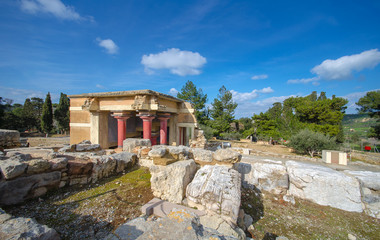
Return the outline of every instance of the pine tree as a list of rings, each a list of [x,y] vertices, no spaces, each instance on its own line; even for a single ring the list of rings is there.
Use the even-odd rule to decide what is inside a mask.
[[[234,119],[234,113],[237,106],[237,103],[234,102],[232,98],[232,93],[226,89],[224,85],[219,89],[219,93],[212,104],[212,108],[210,111],[211,116],[213,119],[212,123],[212,127],[217,130],[219,134],[228,131],[230,127],[230,122],[231,124]]]
[[[55,111],[54,112],[54,117],[58,123],[58,127],[61,132],[69,130],[70,115],[69,110],[70,105],[70,101],[66,94],[61,93],[59,103]]]
[[[197,120],[200,124],[204,123],[207,117],[206,111],[205,108],[205,104],[207,100],[207,94],[203,94],[203,92],[201,88],[197,89],[193,82],[188,80],[181,90],[182,91],[177,94],[177,97],[186,101],[190,102],[193,106],[195,110],[195,115],[197,119]]]
[[[45,99],[45,101],[42,108],[41,124],[41,128],[44,133],[46,133],[46,137],[50,133],[53,127],[53,115],[52,104],[51,100],[50,93],[48,93]]]

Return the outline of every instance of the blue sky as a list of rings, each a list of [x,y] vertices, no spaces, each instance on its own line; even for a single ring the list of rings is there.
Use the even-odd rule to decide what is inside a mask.
[[[184,1],[154,1],[40,0],[2,0],[0,4],[0,96],[21,103],[28,97],[45,97],[49,91],[57,103],[60,92],[71,94],[94,92],[148,89],[175,95],[189,79],[208,94],[209,104],[213,101],[222,85],[232,91],[235,100],[239,105],[235,117],[250,117],[254,113],[267,110],[274,102],[283,100],[290,96],[305,96],[314,91],[325,91],[329,97],[334,94],[349,99],[348,113],[355,113],[355,102],[368,91],[380,89],[380,13],[380,1]]]

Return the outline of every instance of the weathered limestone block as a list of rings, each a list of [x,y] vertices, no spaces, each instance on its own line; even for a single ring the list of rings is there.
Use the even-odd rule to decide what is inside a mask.
[[[227,163],[232,163],[240,162],[241,158],[241,154],[238,153],[229,149],[219,149],[213,153],[213,159],[220,162]]]
[[[309,164],[292,161],[287,161],[286,164],[290,182],[289,193],[297,197],[310,200],[321,205],[329,206],[348,211],[357,212],[362,212],[363,210],[361,201],[360,186],[358,180],[353,177],[348,176],[341,172],[336,171],[330,168]]]
[[[259,189],[271,192],[275,194],[285,194],[289,187],[288,174],[286,168],[281,161],[265,160],[260,161],[252,162],[249,163],[245,162],[235,163],[234,168],[239,171],[242,175],[242,185],[247,188],[253,188],[255,187]]]
[[[78,160],[74,159],[76,160],[69,160],[68,163],[68,174],[71,175],[88,175],[91,173],[93,165],[93,163],[89,161],[85,160]]]
[[[50,168],[50,164],[48,160],[40,159],[35,159],[25,162],[28,164],[27,173],[28,174],[35,174],[43,172],[49,169]]]
[[[151,177],[151,188],[153,192],[154,196],[175,203],[181,203],[185,195],[186,187],[192,180],[196,171],[196,163],[192,160],[185,160],[176,162],[167,166],[159,166],[155,165],[150,167]]]
[[[122,153],[118,153],[110,155],[110,157],[116,160],[116,172],[118,173],[124,171],[124,170],[133,166],[134,166],[137,160],[137,158],[136,154],[127,152],[120,152]]]
[[[0,129],[0,147],[4,147],[4,148],[20,146],[20,133],[17,131],[16,130],[12,130]]]
[[[80,144],[76,144],[75,149],[75,151],[80,152],[88,152],[97,151],[101,150],[101,148],[99,144],[93,144],[89,143],[91,144],[85,143],[78,143]]]
[[[13,218],[6,221],[0,225],[0,239],[7,239],[11,240],[22,239],[28,239],[59,240],[60,238],[59,234],[53,229],[45,225],[38,224],[34,219],[28,218],[18,217],[20,218]]]
[[[151,141],[148,139],[129,138],[128,138],[123,141],[123,151],[132,152],[134,148],[139,147],[137,146],[143,147],[143,146],[147,147],[151,147]]]
[[[140,217],[132,220],[122,225],[116,229],[114,233],[106,237],[105,240],[133,239],[140,240],[150,239],[185,240],[235,240],[240,239],[233,236],[224,235],[216,230],[205,227],[200,224],[199,217],[183,209],[173,209],[166,218],[160,218],[156,220],[149,220],[145,217]]]
[[[79,184],[82,185],[89,183],[91,180],[91,178],[86,175],[74,175],[69,177],[69,184],[70,186]]]
[[[6,156],[6,157],[10,157],[8,158],[13,159],[21,161],[27,161],[32,159],[31,155],[27,153],[22,153],[18,151],[7,151]]]
[[[236,224],[239,212],[241,197],[241,176],[239,172],[226,166],[216,166],[207,165],[198,170],[192,182],[187,186],[186,195],[189,207],[196,207],[201,210],[206,210],[214,214],[216,213],[229,222]]]
[[[58,152],[62,153],[71,152],[75,152],[76,146],[76,144],[72,144],[74,145],[66,145],[59,149]]]
[[[5,179],[11,179],[21,175],[24,173],[28,165],[25,163],[21,162],[18,160],[10,159],[6,159],[8,160],[1,160],[0,163],[0,170]]]
[[[91,177],[93,183],[94,183],[100,179],[110,176],[111,174],[115,172],[117,162],[115,158],[111,157],[111,155],[107,156],[96,157],[92,159],[92,161],[93,165]]]
[[[68,159],[65,157],[59,157],[61,158],[56,158],[52,159],[49,161],[51,165],[51,169],[53,170],[57,170],[64,169],[66,168],[68,163]]]
[[[149,150],[148,156],[152,158],[161,158],[165,156],[167,152],[167,149],[164,147],[160,147],[158,148],[153,148],[150,152]]]
[[[0,224],[2,224],[6,221],[12,218],[12,217],[11,215],[6,213],[3,209],[0,208]]]
[[[16,179],[3,182],[0,182],[0,199],[0,205],[8,205],[17,204],[22,202],[27,199],[32,198],[36,195],[35,192],[37,188],[37,196],[42,190],[38,188],[44,187],[48,189],[54,188],[58,188],[60,181],[61,176],[61,172],[57,171],[54,172],[37,174],[25,177],[20,177]]]
[[[193,156],[195,161],[198,162],[204,162],[209,163],[213,161],[213,153],[212,151],[199,148],[195,148],[193,149],[192,150]]]
[[[380,172],[362,171],[347,171],[346,169],[345,173],[350,175],[358,179],[360,183],[361,187],[362,201],[365,205],[365,212],[369,215],[376,218],[380,218]]]
[[[184,146],[168,146],[169,152],[169,153],[174,159],[179,160],[186,160],[191,159],[193,158],[191,148]]]
[[[229,223],[228,223],[217,215],[205,215],[198,218],[200,219],[200,223],[206,228],[213,229],[220,233],[221,235],[228,236],[241,240],[246,239],[245,234],[243,230],[236,226],[233,226]]]

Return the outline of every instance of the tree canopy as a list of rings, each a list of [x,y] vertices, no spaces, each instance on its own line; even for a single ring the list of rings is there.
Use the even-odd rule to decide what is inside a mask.
[[[376,90],[378,91],[373,91],[367,92],[365,96],[359,99],[359,101],[355,104],[359,106],[359,108],[358,109],[360,113],[369,113],[370,116],[377,119],[377,124],[371,128],[370,132],[369,133],[369,137],[374,137],[378,139],[380,139],[380,90]]]
[[[210,110],[210,115],[213,119],[212,123],[212,127],[216,130],[218,134],[229,131],[230,126],[230,122],[231,124],[234,119],[234,113],[236,108],[238,104],[233,101],[232,97],[232,93],[226,89],[224,85],[219,89],[219,93],[212,103],[212,107]]]
[[[177,97],[186,101],[190,102],[193,106],[195,110],[195,115],[199,123],[204,123],[205,119],[206,120],[207,116],[205,108],[205,104],[207,101],[207,94],[203,94],[203,92],[201,88],[197,88],[194,84],[193,82],[188,80],[185,85],[185,87],[184,85],[179,93],[178,91]]]
[[[56,108],[54,112],[54,117],[55,119],[58,123],[58,128],[61,132],[65,132],[69,130],[70,116],[69,108],[70,106],[70,101],[66,94],[61,93],[59,103]]]
[[[343,133],[341,123],[345,112],[347,101],[346,99],[333,97],[332,99],[327,98],[325,92],[321,92],[319,98],[316,92],[315,92],[305,97],[293,97],[286,99],[283,103],[277,102],[265,113],[255,114],[253,117],[257,135],[263,138],[281,138],[288,139],[302,129],[307,128],[313,131],[336,137],[338,141],[343,142]],[[247,135],[253,133],[252,129],[246,132]]]
[[[50,133],[53,128],[53,115],[52,104],[51,100],[50,93],[48,93],[45,99],[45,101],[42,108],[41,127],[42,131],[47,134]]]

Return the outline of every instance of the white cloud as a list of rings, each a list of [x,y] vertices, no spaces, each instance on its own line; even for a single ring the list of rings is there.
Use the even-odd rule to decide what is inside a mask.
[[[169,94],[176,97],[179,91],[176,89],[175,88],[171,88],[169,91]]]
[[[297,84],[301,83],[306,84],[312,82],[315,86],[315,82],[316,84],[319,79],[320,81],[320,78],[318,77],[311,77],[313,78],[309,78],[295,79],[291,79],[286,82],[289,84]]]
[[[271,87],[267,87],[260,90],[255,89],[253,90],[254,91],[243,93],[238,92],[234,90],[229,91],[232,93],[233,100],[239,103],[243,103],[250,100],[258,97],[260,95],[257,93],[262,93],[267,94],[265,93],[270,93],[274,92],[272,88]]]
[[[200,68],[207,62],[205,57],[201,56],[198,52],[184,51],[176,48],[172,48],[162,52],[155,54],[143,55],[141,62],[145,67],[145,71],[149,74],[153,74],[153,69],[169,69],[171,73],[182,76],[191,75],[199,75],[201,72]]]
[[[21,0],[21,9],[26,12],[32,14],[42,13],[46,13],[51,14],[60,19],[67,20],[82,20],[87,18],[80,16],[80,14],[75,11],[74,7],[70,6],[67,6],[59,0]],[[88,19],[92,20],[91,16]]]
[[[268,77],[268,75],[267,74],[263,74],[261,75],[255,75],[250,78],[253,80],[267,79]]]
[[[259,101],[253,102],[245,102],[239,103],[237,108],[235,112],[235,117],[239,118],[244,117],[252,117],[254,113],[255,114],[259,114],[261,112],[265,112],[276,102],[282,102],[286,99],[291,97],[295,97],[295,95],[289,95],[291,96],[286,96],[272,97],[264,99]]]
[[[105,87],[103,85],[97,84],[96,83],[96,88],[105,89]]]
[[[328,59],[324,61],[319,65],[315,66],[311,71],[313,73],[319,75],[322,79],[331,80],[342,80],[347,79],[351,77],[354,71],[358,72],[364,69],[373,68],[380,63],[380,53],[377,48],[371,50],[365,51],[361,53],[348,56],[344,56],[337,59],[333,60]]]
[[[103,40],[99,38],[97,38],[98,45],[106,49],[107,53],[110,54],[117,54],[119,49],[119,47],[112,41],[114,40],[109,39],[105,39]]]
[[[346,80],[352,77],[353,72],[359,72],[365,69],[375,68],[380,62],[380,53],[377,48],[370,50],[361,52],[363,53],[346,56],[341,57],[335,60],[328,59],[324,61],[320,64],[311,69],[311,72],[317,75],[317,76],[311,78],[293,79],[287,81],[288,84],[297,84],[302,83],[304,84],[311,83],[316,86],[319,85],[319,80]]]

